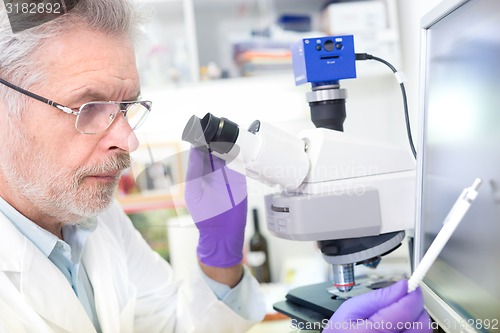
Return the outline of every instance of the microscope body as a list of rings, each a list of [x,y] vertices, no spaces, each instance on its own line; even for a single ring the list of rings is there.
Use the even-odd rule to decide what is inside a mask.
[[[353,265],[360,264],[376,267],[382,256],[398,248],[405,236],[405,230],[413,228],[415,181],[415,162],[409,151],[404,148],[351,135],[343,132],[343,123],[346,117],[345,102],[347,92],[340,88],[339,80],[356,77],[353,36],[334,36],[300,40],[292,48],[292,56],[296,85],[310,82],[313,90],[306,95],[311,111],[311,119],[317,128],[303,131],[297,136],[285,132],[269,124],[257,120],[246,130],[241,130],[238,125],[226,119],[207,114],[203,119],[193,116],[187,124],[182,138],[194,144],[208,147],[213,154],[225,160],[230,167],[264,183],[271,185],[280,185],[280,193],[265,196],[268,230],[277,237],[293,240],[317,241],[325,260],[333,266],[334,285],[341,292],[349,291],[355,286]]]
[[[305,178],[297,189],[285,190],[279,194],[268,195],[266,199],[267,221],[268,229],[277,237],[293,240],[316,241],[371,236],[413,228],[414,199],[412,195],[415,185],[415,163],[408,151],[396,146],[385,145],[341,132],[320,128],[300,132],[305,143],[310,167]]]

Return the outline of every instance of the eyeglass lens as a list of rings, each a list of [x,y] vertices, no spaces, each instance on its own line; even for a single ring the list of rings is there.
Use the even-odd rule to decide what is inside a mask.
[[[101,132],[107,129],[112,123],[117,116],[121,109],[125,109],[125,115],[128,122],[132,129],[135,129],[139,127],[145,119],[151,107],[151,102],[119,103],[92,102],[84,105],[81,109],[76,121],[76,129],[82,133],[89,134],[93,134]]]
[[[132,129],[137,129],[143,123],[146,118],[151,107],[151,103],[146,101],[136,102],[138,103],[129,104],[126,109],[126,117]]]

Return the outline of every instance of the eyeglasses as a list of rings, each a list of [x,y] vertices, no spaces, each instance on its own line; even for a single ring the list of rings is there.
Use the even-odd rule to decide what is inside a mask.
[[[103,102],[99,101],[86,103],[81,106],[77,112],[72,109],[45,98],[19,87],[0,78],[0,83],[23,94],[49,105],[69,114],[76,115],[75,129],[83,134],[96,134],[104,131],[110,127],[120,111],[127,120],[133,131],[136,129],[144,122],[152,107],[152,101],[125,101],[117,102],[113,101]]]

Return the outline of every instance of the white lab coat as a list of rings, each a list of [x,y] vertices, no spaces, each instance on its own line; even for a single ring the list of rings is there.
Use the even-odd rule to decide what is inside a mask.
[[[238,315],[217,298],[201,276],[195,275],[190,281],[180,282],[175,281],[171,267],[158,255],[152,251],[132,225],[116,202],[111,207],[99,216],[97,229],[89,236],[82,258],[94,290],[97,315],[103,333],[201,332],[206,333],[245,332],[255,323],[247,320]],[[41,333],[54,332],[91,333],[95,330],[87,314],[63,274],[24,236],[0,213],[0,332],[32,332]],[[246,280],[249,296],[254,292],[259,293],[256,280]],[[264,306],[257,301],[255,306]]]

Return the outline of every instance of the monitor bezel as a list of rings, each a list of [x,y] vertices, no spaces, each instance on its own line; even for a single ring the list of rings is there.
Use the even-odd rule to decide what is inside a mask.
[[[420,60],[419,105],[418,126],[419,132],[417,151],[420,155],[417,161],[417,186],[415,226],[415,238],[413,252],[413,261],[416,268],[423,255],[423,245],[422,210],[423,177],[424,155],[426,138],[425,135],[426,116],[425,112],[426,104],[426,79],[427,33],[429,28],[463,5],[472,0],[444,0],[421,18],[420,49]],[[462,332],[478,332],[468,325],[463,325],[465,319],[442,299],[423,281],[421,285],[425,301],[425,307],[430,315],[445,332],[454,332],[453,328],[460,328]]]

